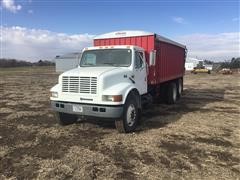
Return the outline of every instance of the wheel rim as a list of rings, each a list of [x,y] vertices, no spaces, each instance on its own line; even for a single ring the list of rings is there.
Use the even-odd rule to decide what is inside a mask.
[[[127,110],[127,122],[128,126],[133,126],[134,122],[135,124],[136,116],[136,109],[134,105],[132,104],[130,104]]]
[[[176,101],[177,95],[177,91],[175,87],[173,89],[173,100]]]
[[[180,92],[178,92],[180,96],[182,92],[182,82],[180,80],[178,90]]]

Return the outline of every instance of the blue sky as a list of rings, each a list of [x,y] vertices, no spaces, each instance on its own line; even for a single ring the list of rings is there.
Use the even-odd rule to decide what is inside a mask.
[[[81,46],[74,47],[70,44],[67,48],[58,47],[56,51],[47,52],[49,58],[56,53],[63,53],[67,51],[75,51],[86,45],[90,45],[91,38],[95,35],[108,32],[120,30],[142,30],[155,32],[186,44],[189,48],[191,56],[212,59],[228,58],[239,55],[239,0],[214,0],[210,1],[200,0],[193,1],[187,0],[183,1],[171,0],[152,0],[146,1],[121,0],[95,1],[58,0],[53,1],[49,0],[2,0],[1,5],[1,16],[2,20],[1,24],[3,31],[2,36],[13,33],[14,36],[20,32],[24,33],[28,43],[31,43],[29,39],[29,35],[39,37],[41,33],[46,35],[46,39],[50,37],[59,38],[59,34],[64,34],[65,38],[70,37],[80,43]],[[12,38],[3,37],[4,41],[1,47],[2,51],[1,56],[5,57],[10,57],[10,47],[17,49],[16,45],[11,47],[9,44],[17,44],[10,39]],[[43,56],[34,53],[27,58],[37,59]],[[221,44],[220,47],[209,47],[208,40],[212,45]],[[49,44],[45,43],[47,49],[50,45],[54,46],[54,41]],[[207,45],[211,52],[204,53]],[[224,48],[224,44],[228,47],[227,52]],[[33,44],[39,48],[37,41]],[[44,42],[40,47],[44,49]],[[230,44],[233,49],[228,49]],[[81,43],[81,37],[85,39]],[[26,41],[23,36],[21,40]],[[24,58],[20,53],[19,57]],[[25,44],[25,46],[30,46],[30,44]],[[200,45],[195,41],[199,41]]]

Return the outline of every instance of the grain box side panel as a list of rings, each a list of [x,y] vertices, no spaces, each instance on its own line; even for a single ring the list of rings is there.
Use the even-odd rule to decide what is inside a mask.
[[[155,47],[157,51],[156,66],[156,72],[157,76],[156,79],[157,83],[165,82],[171,80],[178,78],[183,76],[184,72],[185,54],[185,49],[172,44],[171,44],[164,42],[158,41],[156,42],[155,43]]]

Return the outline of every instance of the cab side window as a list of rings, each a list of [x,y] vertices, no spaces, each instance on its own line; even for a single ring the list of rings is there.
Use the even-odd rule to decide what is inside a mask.
[[[143,53],[141,52],[137,52],[136,50],[135,55],[135,68],[137,69],[141,69],[139,68],[143,67]]]

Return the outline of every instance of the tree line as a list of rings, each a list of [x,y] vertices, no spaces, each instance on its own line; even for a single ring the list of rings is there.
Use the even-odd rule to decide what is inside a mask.
[[[0,67],[6,68],[9,67],[21,67],[36,66],[54,66],[55,64],[54,62],[45,60],[40,60],[36,62],[29,62],[20,60],[12,59],[6,59],[2,58],[4,59],[0,59]]]
[[[216,64],[220,64],[220,67],[223,68],[229,68],[231,69],[240,68],[240,57],[234,58],[234,56],[231,60],[227,60],[223,62],[216,62],[208,60],[204,60],[204,64],[208,64],[212,65],[218,63]]]
[[[231,69],[240,68],[240,57],[236,58],[232,58],[231,61],[226,61],[221,63],[221,67],[224,68],[230,68]]]
[[[16,67],[33,66],[54,66],[55,64],[56,63],[51,61],[45,60],[40,60],[37,62],[31,62],[19,60],[13,59],[8,59],[2,58],[4,59],[0,59],[0,67]],[[236,68],[240,68],[240,57],[236,57],[238,58],[233,58],[230,60],[229,60],[222,62],[216,62],[208,60],[204,60],[204,64],[210,64],[212,65],[218,63],[216,64],[220,64],[220,67],[223,68],[228,68],[232,69]]]

